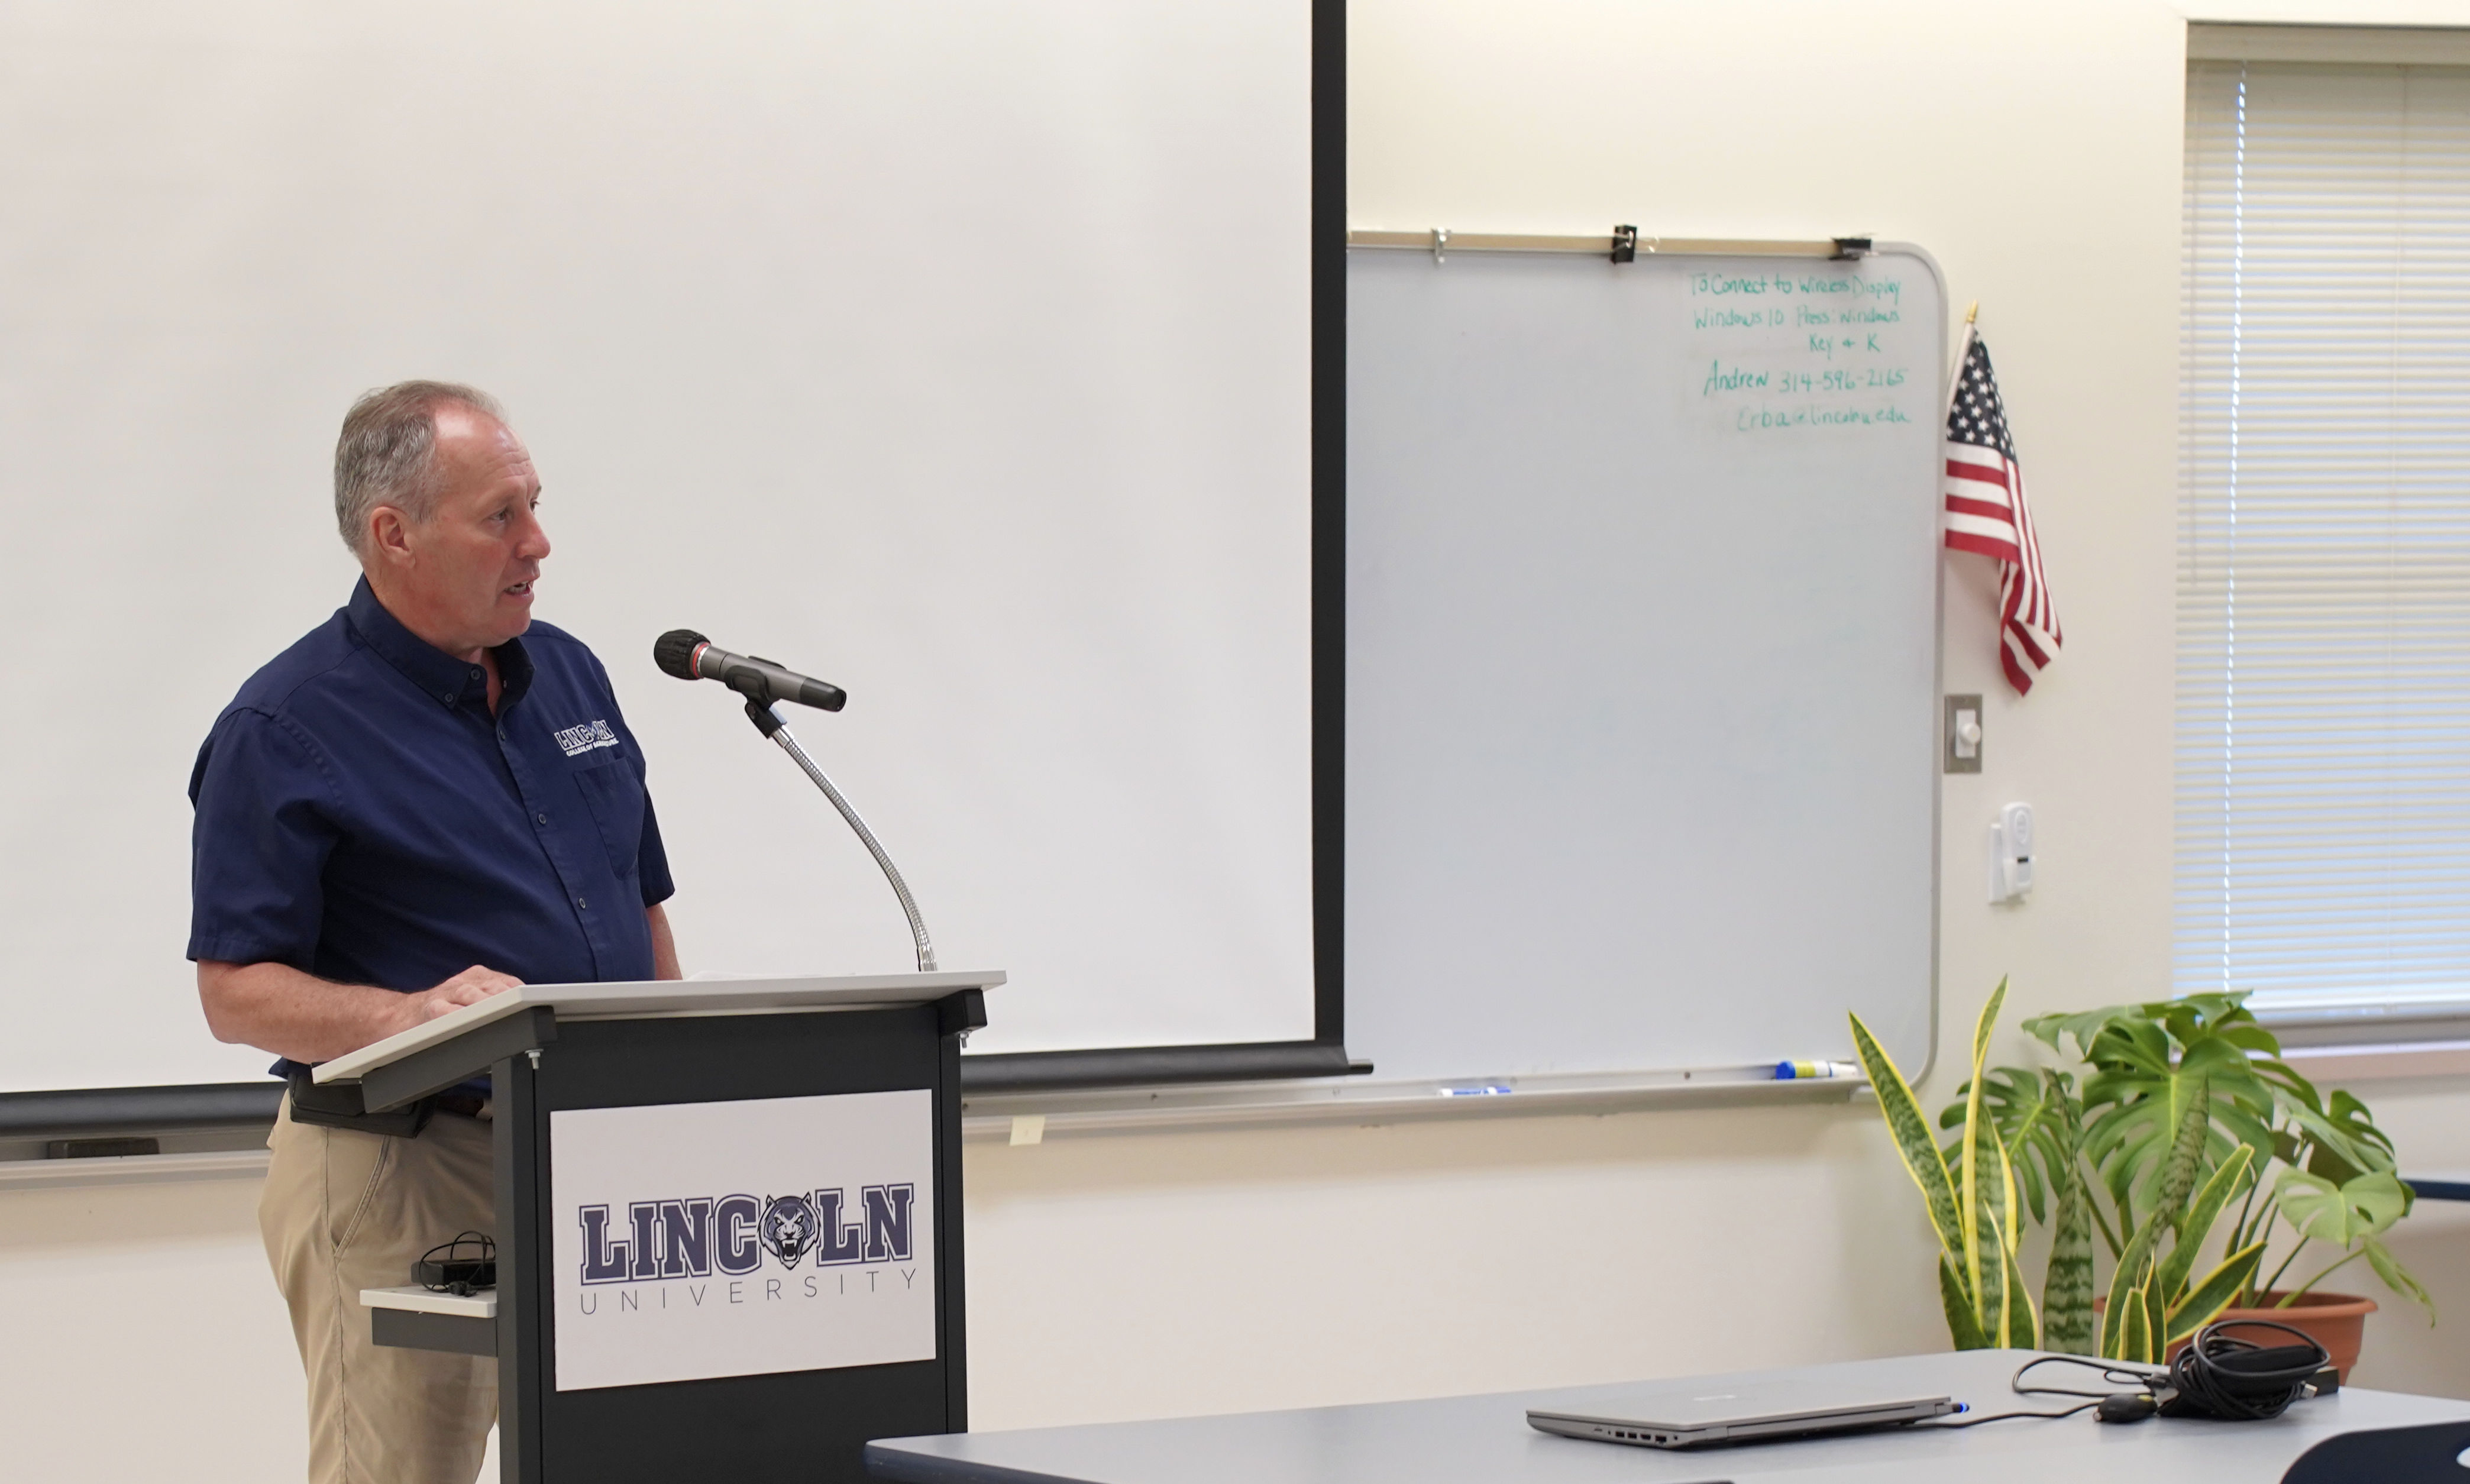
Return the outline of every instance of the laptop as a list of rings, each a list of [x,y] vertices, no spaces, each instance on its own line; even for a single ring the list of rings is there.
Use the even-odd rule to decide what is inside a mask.
[[[1715,1377],[1690,1381],[1649,1383],[1621,1389],[1589,1388],[1583,1405],[1530,1407],[1526,1415],[1531,1427],[1573,1438],[1669,1449],[1769,1440],[1908,1424],[1965,1410],[1951,1399],[1837,1380],[1728,1382]]]

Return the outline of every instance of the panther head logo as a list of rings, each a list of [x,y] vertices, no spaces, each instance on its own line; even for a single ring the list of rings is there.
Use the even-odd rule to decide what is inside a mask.
[[[820,1234],[820,1220],[807,1197],[796,1195],[767,1198],[757,1226],[760,1243],[786,1268],[794,1268],[805,1253],[815,1245]]]

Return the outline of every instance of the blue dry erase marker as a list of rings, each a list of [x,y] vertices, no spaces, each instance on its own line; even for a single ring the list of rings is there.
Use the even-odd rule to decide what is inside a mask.
[[[1452,1098],[1510,1095],[1514,1089],[1507,1084],[1496,1082],[1470,1086],[1445,1087],[1437,1090],[1439,1096]]]
[[[1776,1063],[1775,1078],[1781,1080],[1851,1077],[1856,1075],[1856,1069],[1850,1063],[1831,1061],[1787,1061]]]

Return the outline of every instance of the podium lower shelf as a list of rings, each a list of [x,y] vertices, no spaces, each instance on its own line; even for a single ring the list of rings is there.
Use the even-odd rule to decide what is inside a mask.
[[[381,1346],[431,1350],[494,1357],[498,1355],[497,1297],[493,1289],[465,1296],[436,1292],[418,1287],[361,1289],[360,1301],[370,1310],[373,1342]]]

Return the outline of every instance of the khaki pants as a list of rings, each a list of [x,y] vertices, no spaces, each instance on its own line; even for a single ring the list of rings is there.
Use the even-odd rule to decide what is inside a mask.
[[[490,1125],[440,1112],[416,1140],[292,1123],[287,1101],[268,1144],[273,1156],[258,1214],[274,1277],[288,1303],[308,1382],[311,1484],[474,1484],[497,1413],[497,1362],[491,1358],[372,1344],[370,1312],[359,1300],[360,1289],[408,1285],[412,1265],[426,1250],[464,1231],[494,1232]]]

